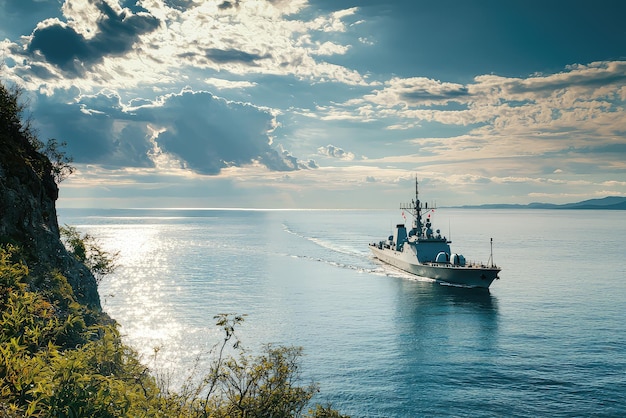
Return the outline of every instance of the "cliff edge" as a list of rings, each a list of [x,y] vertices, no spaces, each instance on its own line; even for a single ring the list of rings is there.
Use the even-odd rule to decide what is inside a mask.
[[[36,148],[37,142],[27,125],[23,124],[19,117],[20,109],[16,95],[0,84],[0,244],[13,244],[20,247],[33,276],[41,275],[52,270],[57,270],[66,277],[74,292],[77,301],[93,309],[101,311],[101,307],[96,280],[88,268],[69,254],[60,239],[55,203],[58,198],[58,188],[53,175],[53,163]],[[34,281],[29,284],[34,290],[43,285],[43,281]]]

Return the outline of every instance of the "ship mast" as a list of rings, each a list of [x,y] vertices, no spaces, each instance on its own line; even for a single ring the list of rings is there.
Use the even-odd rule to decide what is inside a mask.
[[[399,209],[408,211],[413,217],[413,227],[417,236],[421,238],[423,236],[423,232],[422,213],[421,214],[422,206],[419,197],[418,181],[416,175],[415,182],[415,199],[409,204],[401,204]]]
[[[491,238],[490,241],[490,256],[488,262],[489,267],[494,267],[495,265],[493,259],[493,238]]]

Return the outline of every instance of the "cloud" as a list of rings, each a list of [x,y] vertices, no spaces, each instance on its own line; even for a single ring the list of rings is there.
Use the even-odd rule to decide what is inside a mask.
[[[468,87],[455,83],[443,82],[422,77],[404,78],[395,77],[385,83],[385,89],[374,91],[374,94],[366,96],[365,100],[373,103],[393,106],[400,105],[430,105],[443,102],[456,101],[460,102],[465,101],[468,95]]]
[[[596,110],[583,116],[585,120],[608,110],[617,110],[624,99],[624,85],[626,81],[626,61],[602,62],[568,67],[567,71],[550,75],[536,75],[525,78],[510,78],[492,75],[477,76],[472,83],[465,85],[434,80],[422,77],[404,78],[391,78],[383,87],[361,97],[347,101],[341,107],[331,108],[332,112],[353,110],[357,114],[371,113],[372,106],[376,106],[377,114],[382,117],[407,119],[413,124],[415,119],[462,125],[491,122],[500,117],[500,122],[516,117],[522,122],[522,118],[528,123],[536,122],[550,124],[561,121],[573,122],[572,117],[579,121],[584,114],[577,109]]]
[[[164,0],[164,5],[171,8],[178,10],[183,11],[191,7],[193,7],[194,1],[195,0]]]
[[[593,181],[620,181],[626,171],[626,150],[623,146],[626,129],[626,61],[588,62],[590,55],[564,52],[561,58],[544,61],[545,65],[502,65],[501,53],[480,58],[452,54],[465,65],[456,68],[430,63],[438,60],[446,40],[438,36],[407,55],[407,29],[415,31],[415,18],[424,16],[421,9],[366,3],[350,9],[337,3],[302,0],[53,0],[0,0],[0,54],[6,58],[3,77],[27,89],[34,106],[33,117],[43,138],[52,137],[67,141],[78,164],[97,166],[114,181],[123,181],[114,174],[124,172],[128,182],[140,177],[150,189],[160,173],[168,173],[170,190],[177,193],[190,177],[201,183],[225,179],[266,182],[264,192],[280,183],[281,192],[293,199],[302,184],[321,189],[327,198],[338,181],[344,191],[363,186],[390,194],[393,185],[410,182],[417,166],[421,177],[445,179],[445,188],[466,194],[478,192],[486,184],[508,194],[507,185],[528,185],[524,194],[541,185],[547,193],[550,178],[566,181],[569,188],[582,176]],[[471,32],[464,43],[478,45],[482,39]],[[556,73],[519,74],[562,66]],[[592,57],[623,56],[618,51],[608,55],[595,51]],[[341,137],[341,148],[331,144]]]
[[[267,54],[263,55],[248,53],[240,50],[232,49],[226,49],[210,48],[205,51],[206,57],[210,60],[217,63],[243,63],[248,64],[253,63],[258,60],[271,58],[271,56]]]
[[[257,86],[257,83],[248,81],[234,81],[217,78],[211,77],[204,80],[207,84],[212,85],[220,89],[240,89],[249,88]]]
[[[311,169],[315,169],[319,168],[319,167],[316,161],[312,159],[310,159],[306,164],[307,167]]]
[[[177,155],[193,170],[203,174],[218,174],[224,167],[245,165],[257,161],[273,170],[286,171],[298,169],[297,160],[293,156],[280,153],[270,146],[269,133],[273,131],[276,123],[273,115],[254,106],[220,99],[206,92],[183,91],[179,94],[172,94],[163,98],[162,103],[155,107],[142,107],[134,111],[137,115],[163,130],[155,140],[164,151]]]
[[[318,154],[339,159],[343,160],[348,161],[354,160],[355,156],[354,154],[346,151],[340,148],[329,144],[329,145],[318,148]]]
[[[148,156],[152,146],[148,140],[149,135],[145,124],[125,112],[119,96],[114,93],[105,91],[93,96],[84,96],[76,100],[64,103],[56,101],[69,98],[62,97],[38,96],[34,110],[35,122],[42,138],[55,138],[68,143],[68,153],[73,156],[77,163],[95,163],[118,166],[141,167],[150,167],[154,165]]]
[[[168,161],[179,161],[182,166],[200,174],[213,175],[220,173],[222,169],[259,163],[274,171],[291,171],[312,167],[316,164],[301,162],[288,151],[272,147],[269,135],[277,127],[274,115],[270,112],[248,104],[221,99],[207,92],[196,92],[185,90],[180,93],[165,95],[152,102],[136,101],[139,105],[132,107],[124,104],[116,93],[104,91],[95,95],[80,97],[77,102],[65,105],[54,102],[52,98],[44,96],[39,99],[35,113],[39,129],[48,137],[55,137],[68,142],[69,150],[77,162],[137,167],[155,167],[155,157],[169,156]],[[58,125],[58,120],[68,121]]]
[[[410,142],[418,147],[407,154],[386,158],[401,161],[473,161],[531,157],[543,164],[540,156],[549,156],[570,160],[575,157],[590,162],[594,159],[607,170],[619,170],[616,160],[626,157],[626,150],[621,146],[626,129],[626,121],[623,115],[625,106],[626,62],[620,61],[571,66],[559,73],[518,78],[487,75],[477,77],[469,84],[448,83],[421,77],[403,79],[394,77],[381,88],[342,104],[316,108],[322,119],[384,124],[389,129],[411,131],[415,137]],[[440,131],[442,138],[428,137],[434,131]]]
[[[211,1],[195,2],[180,0],[140,2],[130,8],[121,8],[119,0],[66,0],[62,8],[63,15],[40,21],[31,35],[18,42],[8,41],[2,48],[12,72],[33,90],[44,88],[49,91],[74,85],[85,91],[94,92],[104,87],[122,90],[139,87],[153,88],[182,87],[179,83],[193,73],[213,71],[237,76],[268,75],[290,76],[302,80],[345,83],[351,85],[367,85],[367,81],[358,71],[327,61],[327,57],[345,54],[350,48],[349,44],[338,42],[335,35],[348,30],[344,20],[355,14],[358,9],[354,8],[317,16],[310,20],[303,19],[310,14],[301,12],[309,6],[308,1],[257,1],[253,2]]]
[[[264,165],[274,171],[287,171],[300,170],[315,169],[319,168],[314,160],[310,160],[306,162],[300,160],[289,151],[281,148],[281,152],[276,154],[272,153],[267,156],[269,161],[263,161]],[[276,164],[272,164],[269,162],[276,162]]]
[[[575,88],[588,94],[607,86],[623,85],[626,81],[626,61],[611,61],[607,62],[596,62],[585,65],[578,64],[568,66],[564,72],[546,75],[538,74],[525,78],[509,78],[492,75],[486,75],[475,77],[475,84],[472,89],[472,94],[482,94],[488,93],[508,97],[515,97],[518,101],[527,98],[533,99],[538,97],[542,98],[549,97],[554,93],[562,90]]]
[[[48,19],[39,24],[30,37],[26,50],[30,58],[36,62],[42,60],[64,70],[68,75],[76,77],[81,75],[92,64],[101,62],[104,56],[118,56],[128,52],[139,39],[140,35],[155,30],[159,25],[158,19],[146,13],[133,14],[130,10],[126,9],[115,11],[105,0],[99,0],[91,4],[97,9],[97,17],[95,27],[95,33],[90,36],[78,32],[71,21],[67,23],[62,22],[58,19]]]
[[[239,7],[239,0],[233,2],[225,0],[217,7],[221,10],[229,9],[231,8],[235,8]]]

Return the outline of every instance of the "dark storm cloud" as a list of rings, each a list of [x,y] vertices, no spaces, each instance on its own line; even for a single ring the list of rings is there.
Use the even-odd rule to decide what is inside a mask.
[[[140,35],[151,31],[158,27],[159,19],[145,13],[135,14],[130,14],[124,11],[118,14],[104,1],[99,1],[96,5],[104,16],[97,22],[97,33],[93,38],[89,39],[78,33],[71,27],[59,21],[52,21],[47,26],[39,27],[33,32],[31,41],[27,50],[31,54],[38,52],[49,62],[75,76],[80,74],[82,66],[100,62],[107,55],[122,55],[130,50]]]
[[[84,99],[82,103],[72,103],[60,97],[51,97],[43,96],[39,97],[34,114],[37,127],[43,139],[54,138],[67,142],[67,151],[77,163],[96,163],[120,166],[141,167],[149,167],[153,165],[152,161],[148,158],[148,152],[153,148],[148,140],[149,134],[144,123],[132,120],[127,113],[122,112],[118,96],[101,94],[93,97]]]
[[[226,10],[234,7],[238,7],[239,5],[239,0],[235,1],[224,1],[217,7],[221,10]]]
[[[541,93],[550,94],[554,91],[578,86],[583,87],[596,88],[610,85],[623,84],[626,80],[626,64],[622,63],[612,63],[608,65],[602,64],[592,65],[588,67],[579,66],[578,69],[583,71],[574,71],[560,75],[549,77],[539,77],[526,79],[525,82],[515,81],[510,81],[503,86],[513,94],[536,93]],[[596,71],[584,71],[586,69],[591,69]]]
[[[43,138],[53,137],[68,143],[68,153],[72,155],[77,163],[95,163],[119,166],[148,167],[155,165],[149,155],[155,150],[152,141],[153,129],[160,131],[154,140],[161,150],[175,156],[187,167],[200,174],[215,175],[226,167],[247,165],[256,161],[275,171],[289,171],[315,167],[314,163],[304,164],[288,152],[274,149],[270,144],[269,134],[274,127],[274,116],[251,105],[225,101],[205,92],[197,93],[187,91],[167,96],[157,105],[151,103],[136,107],[130,111],[123,109],[119,97],[114,94],[101,94],[81,98],[81,103],[66,104],[72,102],[59,97],[55,98],[41,97],[34,115]]]
[[[457,99],[465,97],[469,95],[468,88],[459,86],[455,88],[442,89],[436,92],[424,90],[417,90],[401,94],[401,98],[410,102],[433,101],[445,101]]]
[[[92,41],[94,48],[103,51],[107,54],[120,54],[125,52],[131,48],[141,34],[149,32],[157,28],[160,23],[158,19],[153,16],[144,13],[128,15],[124,12],[117,14],[104,0],[100,5],[99,9],[103,12],[106,17],[98,22],[99,33]]]
[[[238,62],[247,63],[251,63],[257,60],[269,58],[269,55],[262,56],[258,54],[251,54],[243,51],[231,49],[227,50],[212,48],[206,50],[206,57],[215,62],[219,63]]]
[[[25,79],[32,77],[38,78],[44,80],[51,78],[54,76],[49,69],[41,65],[32,63],[28,68],[24,69],[17,69],[16,73],[21,76]]]
[[[169,7],[182,11],[192,8],[193,6],[194,1],[192,0],[165,0],[163,3]]]
[[[33,37],[28,49],[31,53],[37,51],[41,52],[47,61],[56,65],[65,70],[72,72],[77,72],[76,61],[89,62],[93,60],[93,52],[84,38],[72,28],[60,23],[54,25],[39,29],[34,32]]]
[[[271,147],[268,134],[272,130],[273,116],[253,106],[221,100],[208,93],[184,92],[178,95],[170,95],[159,108],[144,108],[136,110],[137,116],[148,121],[155,126],[165,129],[156,140],[162,149],[177,156],[195,171],[204,174],[218,174],[221,169],[231,166],[239,166],[258,161],[272,170],[285,171],[298,169],[298,166]]]

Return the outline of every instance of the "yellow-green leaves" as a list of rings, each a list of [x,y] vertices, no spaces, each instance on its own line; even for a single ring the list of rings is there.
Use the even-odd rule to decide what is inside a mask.
[[[313,383],[303,384],[300,375],[301,348],[267,346],[259,356],[249,356],[239,344],[235,330],[244,320],[244,315],[220,314],[214,318],[224,333],[222,341],[214,348],[218,358],[203,377],[189,378],[181,388],[173,389],[160,380],[158,371],[153,374],[140,362],[136,352],[124,344],[115,325],[95,324],[87,318],[92,312],[75,301],[72,290],[64,276],[58,271],[46,272],[44,289],[38,292],[27,291],[28,268],[20,262],[17,248],[0,247],[0,291],[2,306],[0,313],[0,417],[162,417],[172,418],[269,416],[274,417],[343,417],[329,407],[318,406],[305,415],[303,411],[319,388]]]
[[[87,266],[95,277],[98,283],[106,275],[112,273],[115,269],[118,252],[111,253],[104,250],[100,245],[97,239],[88,233],[81,233],[74,227],[66,225],[60,228],[61,237],[68,251],[79,261]]]

